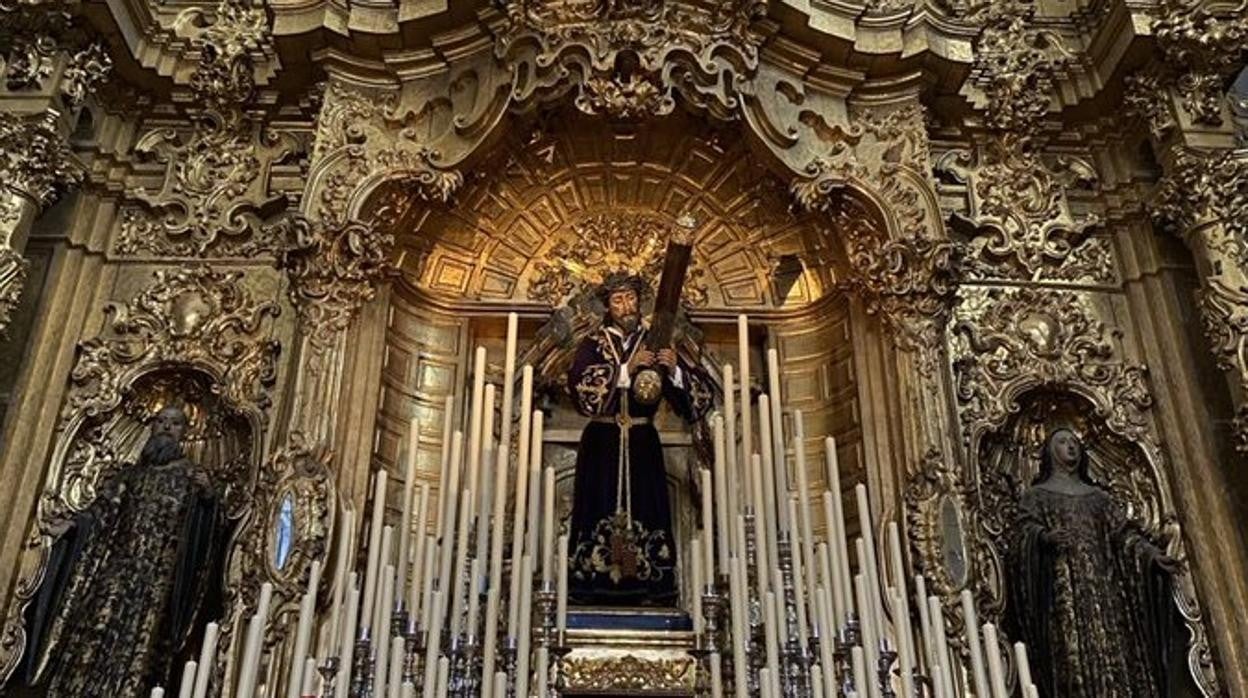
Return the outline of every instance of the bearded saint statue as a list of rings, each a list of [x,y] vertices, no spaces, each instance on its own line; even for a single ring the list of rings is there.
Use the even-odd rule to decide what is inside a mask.
[[[171,667],[186,643],[213,573],[223,529],[220,499],[210,484],[206,472],[185,456],[182,443],[188,424],[187,415],[177,407],[164,407],[151,422],[151,433],[136,463],[103,482],[90,506],[72,517],[52,522],[47,529],[57,537],[49,555],[45,577],[27,612],[27,639],[22,677],[29,685],[44,687],[49,698],[81,698],[96,696],[146,698],[155,685],[167,686]]]
[[[1011,635],[1027,644],[1033,667],[1033,680],[1043,698],[1158,698],[1169,695],[1167,668],[1173,624],[1177,611],[1172,596],[1172,578],[1179,564],[1162,551],[1107,492],[1090,480],[1087,450],[1073,431],[1063,427],[1052,432],[1045,441],[1038,478],[1022,496],[1010,548],[1007,611]]]
[[[713,406],[709,378],[701,369],[680,358],[672,347],[647,345],[648,327],[642,322],[639,307],[646,286],[638,276],[617,273],[608,276],[598,292],[608,310],[602,326],[580,342],[568,375],[568,386],[578,411],[591,418],[583,431],[576,463],[570,539],[570,594],[577,603],[613,605],[672,605],[676,597],[675,574],[676,556],[662,447],[653,420],[662,400],[637,400],[630,394],[636,377],[643,371],[656,371],[661,378],[661,396],[679,416],[692,423],[702,417]]]

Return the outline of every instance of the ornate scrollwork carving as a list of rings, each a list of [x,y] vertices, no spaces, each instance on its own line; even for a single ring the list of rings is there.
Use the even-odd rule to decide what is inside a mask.
[[[630,691],[651,692],[690,691],[693,687],[697,664],[690,657],[644,657],[629,654],[616,656],[571,656],[564,662],[564,677],[569,691]]]
[[[337,224],[311,221],[301,216],[291,215],[274,226],[289,242],[280,262],[291,280],[291,297],[313,347],[324,348],[330,346],[338,333],[345,331],[361,306],[374,298],[379,285],[395,271],[390,255],[394,240],[392,235],[379,231],[375,225],[356,222]]]
[[[6,247],[0,247],[0,333],[7,326],[11,320],[13,312],[17,309],[23,287],[27,274],[29,264],[18,252]],[[0,225],[2,225],[3,211],[0,209]]]
[[[254,57],[265,49],[271,40],[268,19],[263,9],[252,7],[249,0],[222,0],[218,3],[212,22],[208,21],[202,7],[188,7],[180,12],[173,25],[175,34],[192,41],[199,53],[199,61],[189,83],[201,102],[219,108],[242,104],[249,98],[255,86]]]
[[[268,195],[268,168],[296,150],[292,137],[267,130],[259,121],[208,111],[196,116],[192,133],[185,135],[172,128],[159,128],[144,135],[134,148],[138,154],[154,156],[166,164],[163,186],[157,192],[132,192],[136,205],[124,209],[116,252],[128,255],[143,253],[168,256],[250,257],[275,254],[283,242],[261,227],[261,220],[287,205],[284,197]]]
[[[598,284],[609,271],[626,269],[645,278],[657,279],[661,270],[667,240],[678,233],[671,224],[655,216],[636,212],[592,215],[572,225],[566,240],[557,242],[552,248],[553,258],[537,261],[535,274],[528,291],[529,299],[559,307],[584,288]],[[682,300],[692,306],[705,305],[708,295],[705,266],[695,258],[687,273]]]
[[[47,111],[29,117],[10,112],[0,112],[0,180],[8,187],[32,199],[44,208],[54,202],[66,188],[79,184],[85,176],[83,167],[61,135],[57,113]]]
[[[1196,123],[1218,126],[1223,120],[1226,78],[1243,65],[1243,52],[1248,43],[1248,18],[1240,8],[1197,0],[1162,0],[1152,30],[1163,57],[1163,81],[1174,87],[1182,102],[1183,108]]]
[[[265,320],[280,315],[280,308],[274,301],[255,302],[242,282],[242,271],[217,272],[206,266],[153,272],[153,282],[131,302],[108,305],[110,335],[82,342],[78,361],[71,373],[71,389],[63,413],[66,418],[76,415],[95,415],[116,407],[127,379],[127,368],[155,364],[192,366],[208,371],[220,384],[217,390],[234,404],[263,412],[270,404],[268,389],[276,381],[276,359],[280,347],[275,340],[263,339]]]

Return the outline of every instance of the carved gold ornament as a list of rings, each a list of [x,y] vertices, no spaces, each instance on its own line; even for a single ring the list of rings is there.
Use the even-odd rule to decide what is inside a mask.
[[[686,692],[693,689],[697,665],[692,658],[653,658],[630,655],[616,656],[594,656],[582,657],[573,655],[564,661],[563,671],[567,691],[617,691],[647,693],[658,692]]]

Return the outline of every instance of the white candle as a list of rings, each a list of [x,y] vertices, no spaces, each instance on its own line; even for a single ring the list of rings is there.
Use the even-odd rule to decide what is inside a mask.
[[[557,581],[557,622],[558,638],[561,643],[566,634],[567,624],[568,596],[569,538],[568,534],[559,535],[557,562],[558,572]]]
[[[357,585],[356,573],[352,572],[350,584],[346,597],[346,615],[342,628],[343,632],[340,641],[339,659],[340,674],[335,685],[335,692],[336,698],[347,698],[350,686],[351,670],[353,663],[356,629],[360,604],[360,593]]]
[[[390,634],[388,609],[392,607],[395,591],[395,569],[393,565],[387,564],[383,567],[382,589],[378,606],[380,611],[372,637],[375,661],[373,677],[374,696],[385,696],[387,692],[386,688],[388,675],[389,653],[389,644],[387,640]]]
[[[410,547],[417,463],[417,457],[419,446],[419,424],[413,417],[409,422],[402,505],[402,515],[398,531],[398,539],[395,593],[398,599],[407,599],[408,570],[410,565]]]
[[[301,679],[301,687],[300,698],[319,698],[317,687],[317,662],[315,658],[311,657],[306,657],[304,661],[303,672]]]
[[[205,632],[197,665],[204,668],[196,673],[193,698],[206,698],[213,667],[219,635],[219,625],[215,622],[209,622],[205,628]]]
[[[866,669],[866,660],[863,648],[859,646],[854,646],[851,651],[853,676],[854,680],[855,691],[859,698],[868,694],[869,690],[868,676]]]
[[[839,573],[842,595],[841,619],[843,623],[847,615],[855,611],[848,557],[848,549],[839,470],[839,459],[836,448],[836,440],[828,436],[825,440],[825,455],[829,476],[829,489],[832,493],[833,517],[837,534],[832,541],[835,547],[833,551],[834,572]]]
[[[972,669],[971,676],[973,683],[975,695],[987,698],[990,694],[983,653],[980,641],[978,621],[972,593],[968,588],[961,591],[960,598],[966,632],[966,640],[969,647]]]
[[[343,612],[343,602],[347,581],[348,567],[354,539],[354,511],[348,508],[344,512],[338,531],[337,547],[333,583],[333,597],[330,615],[331,625],[322,653],[323,658],[331,655],[340,635],[341,619]]]
[[[149,698],[164,698],[165,692],[162,687],[157,686],[153,688],[150,694]]]
[[[893,569],[891,579],[897,591],[896,601],[894,605],[899,653],[906,652],[910,665],[900,664],[901,667],[912,683],[914,644],[911,621],[911,611],[909,605],[905,565],[901,547],[899,527],[896,522],[890,521],[887,526],[886,535],[888,539],[891,564]]]
[[[762,599],[767,590],[768,584],[766,570],[770,569],[769,533],[767,529],[766,518],[765,488],[759,486],[755,486],[753,492],[754,503],[756,514],[754,530],[755,536],[756,569],[763,572],[756,575],[757,597]],[[750,460],[752,479],[755,485],[760,485],[763,478],[760,457],[755,453]]]
[[[802,558],[800,545],[795,545],[792,549],[792,561],[794,594],[799,646],[802,650],[808,649],[808,621],[805,600],[806,596],[804,592],[806,575]],[[791,497],[786,501],[789,516],[791,520],[795,519],[797,506],[795,498]]]
[[[308,584],[301,599],[295,635],[295,643],[292,656],[296,659],[306,657],[308,653],[314,616],[316,595],[319,584],[321,565],[320,560],[313,560],[310,566]],[[292,661],[288,682],[287,698],[298,698],[301,687],[301,675],[302,667],[298,661]]]
[[[424,630],[429,627],[430,616],[432,610],[433,581],[435,577],[433,566],[437,563],[439,546],[435,538],[427,534],[423,557],[425,570],[421,582],[421,608],[419,629]]]
[[[738,461],[737,430],[737,419],[734,371],[732,364],[725,364],[723,371],[724,422],[725,434],[725,470],[732,483],[727,488],[728,493],[727,506],[730,518],[742,511],[743,501],[748,503],[750,499],[746,469],[739,466],[746,461]],[[733,553],[740,554],[740,550],[733,549]],[[739,492],[737,487],[738,483],[743,489]]]
[[[506,696],[507,677],[507,673],[503,671],[499,671],[494,674],[492,695],[497,696]]]
[[[814,573],[816,562],[814,556],[814,541],[809,491],[806,455],[806,444],[804,428],[804,415],[802,410],[794,410],[793,423],[794,434],[793,445],[795,456],[794,470],[796,474],[801,532],[801,539],[794,547],[794,554],[801,553],[803,564],[808,572],[806,579],[806,590],[807,598],[813,599],[815,595],[816,581]]]
[[[712,422],[714,455],[713,462],[713,482],[715,498],[715,513],[716,529],[714,533],[708,532],[708,536],[713,536],[716,540],[719,563],[718,572],[723,579],[728,576],[729,543],[731,528],[729,524],[729,514],[732,510],[729,505],[728,488],[726,479],[724,420],[718,414]],[[708,577],[716,573],[711,569],[707,570]]]
[[[712,698],[723,698],[723,690],[721,660],[720,653],[716,650],[712,650],[709,661],[711,672],[711,690]]]
[[[690,557],[689,563],[690,569],[691,614],[695,637],[703,635],[705,619],[703,615],[701,599],[702,595],[704,557],[702,553],[702,538],[696,534],[689,540]]]
[[[378,553],[378,582],[377,595],[371,619],[364,627],[373,629],[372,638],[384,638],[388,633],[386,626],[391,613],[391,609],[383,591],[385,582],[388,577],[392,577],[393,566],[391,562],[394,531],[392,526],[387,525],[383,527],[380,549]],[[388,568],[391,572],[387,573]]]
[[[859,483],[855,489],[857,500],[860,527],[865,546],[866,557],[865,561],[868,586],[870,597],[871,608],[875,614],[874,622],[877,628],[883,628],[883,619],[880,589],[879,567],[876,554],[872,517],[865,485]],[[858,561],[862,564],[862,558]]]
[[[449,581],[452,568],[451,567],[455,549],[456,531],[455,527],[459,517],[458,505],[462,498],[462,493],[459,487],[459,475],[463,444],[463,434],[457,430],[452,437],[450,461],[450,477],[448,482],[441,483],[440,487],[446,488],[448,492],[446,508],[444,512],[445,520],[439,523],[441,556],[438,571],[439,586],[448,596],[450,591]]]
[[[552,581],[552,560],[554,552],[555,474],[553,467],[545,467],[543,471],[542,531],[541,566],[541,575],[543,587],[547,587]]]
[[[771,680],[771,671],[767,668],[761,668],[758,673],[759,677],[759,682],[762,698],[775,698]]]
[[[194,688],[196,678],[197,664],[196,660],[189,660],[184,665],[184,669],[181,676],[179,692],[179,698],[191,698]]]
[[[938,597],[929,595],[928,600],[929,612],[936,641],[937,659],[943,679],[943,690],[946,696],[953,698],[956,694],[954,690],[954,684],[955,676],[950,659],[943,608]]]
[[[517,667],[515,676],[516,688],[515,695],[519,697],[528,697],[531,635],[531,597],[533,584],[532,559],[531,554],[527,553],[521,557],[520,576],[522,581],[520,595],[520,609],[518,617],[520,627],[517,639]]]
[[[503,572],[503,549],[505,529],[504,522],[506,510],[508,450],[500,447],[496,457],[495,479],[488,581],[487,611],[485,621],[485,630],[483,635],[482,676],[492,676],[495,668]],[[487,683],[483,686],[487,694],[483,698],[491,698],[487,691],[492,687]]]
[[[820,637],[829,638],[835,636],[843,622],[837,613],[836,592],[840,577],[832,572],[831,553],[832,548],[826,541],[819,543],[816,547],[816,555],[820,568],[820,577],[829,597],[829,614]],[[825,491],[824,495],[825,503],[830,494]]]
[[[995,625],[991,623],[986,623],[982,625],[989,676],[994,698],[1009,698],[1006,687],[1004,669],[1001,658],[999,639]]]
[[[730,595],[731,623],[728,630],[732,645],[734,667],[741,667],[737,674],[738,680],[734,682],[736,698],[748,698],[748,682],[744,677],[746,662],[745,638],[749,630],[748,622],[746,618],[744,591],[747,582],[744,571],[743,558],[738,556],[731,559],[730,582]],[[742,516],[737,516],[737,527],[744,527]]]
[[[548,648],[545,646],[540,646],[537,651],[536,664],[535,670],[537,691],[536,695],[540,698],[544,698],[549,695],[548,688],[549,660]]]
[[[448,694],[449,672],[450,667],[449,658],[443,656],[438,659],[437,666],[437,694],[438,698],[446,698]]]
[[[867,667],[874,667],[878,664],[877,660],[879,629],[875,622],[876,614],[868,612],[863,614],[860,622],[861,632],[861,641]],[[854,587],[858,603],[860,608],[870,608],[870,593],[867,588],[870,582],[860,573],[854,576]],[[874,698],[878,698],[879,690],[878,682],[873,679],[867,685],[867,691],[860,691],[860,695],[869,695]],[[858,538],[857,542],[860,551],[863,544],[862,538]]]
[[[528,521],[524,550],[534,557],[534,564],[540,566],[540,552],[538,548],[542,507],[540,498],[544,484],[542,474],[543,466],[544,413],[536,409],[532,415],[532,432],[529,465],[529,490],[527,495],[528,505],[527,509]]]
[[[518,631],[518,611],[520,579],[519,572],[521,558],[524,554],[525,528],[528,500],[530,432],[531,428],[531,400],[533,373],[532,367],[527,365],[522,370],[521,406],[518,447],[517,451],[516,478],[512,524],[512,555],[510,567],[511,573],[509,582],[507,636],[514,639]]]
[[[790,484],[787,474],[786,452],[782,417],[783,411],[783,402],[781,390],[781,377],[778,359],[778,351],[774,348],[770,348],[767,353],[770,406],[770,419],[771,445],[773,452],[773,466],[775,470],[775,485],[777,492],[777,505],[780,510],[780,531],[788,532],[793,524],[787,517],[784,507],[784,502],[787,498]]]
[[[821,678],[825,686],[836,687],[835,674],[835,659],[834,655],[836,632],[831,625],[833,614],[830,601],[830,595],[825,587],[820,586],[818,590],[818,598],[817,602],[819,614],[825,624],[821,633],[821,640],[819,647],[820,670],[813,673],[816,677]],[[816,691],[815,696],[825,698],[821,692]],[[822,677],[818,676],[821,670]]]
[[[751,384],[750,358],[748,332],[748,318],[743,314],[738,316],[738,366],[740,370],[740,392],[739,409],[741,416],[741,435],[742,445],[741,450],[743,462],[748,464],[749,459],[754,452],[752,426],[752,411],[750,395]],[[753,493],[749,492],[749,500],[753,502]]]
[[[454,395],[448,395],[444,404],[442,442],[440,448],[437,512],[435,523],[437,527],[436,537],[440,538],[446,535],[445,525],[450,525],[445,519],[446,513],[446,506],[454,506],[454,497],[447,497],[448,490],[447,484],[450,479],[452,470],[457,469],[458,463],[454,462],[451,456],[451,448],[454,419]]]
[[[490,476],[490,469],[496,466],[496,457],[499,450],[493,436],[495,394],[496,390],[494,384],[488,384],[485,391],[486,401],[481,454],[478,465],[479,471],[477,482],[480,492],[473,491],[476,502],[474,506],[475,517],[477,521],[476,534],[475,557],[487,562],[489,553],[488,542],[492,509],[493,480]],[[486,567],[483,572],[489,572]]]
[[[768,591],[762,599],[765,636],[765,647],[767,666],[779,667],[779,638],[781,631],[776,610],[777,597],[775,593]]]
[[[914,666],[913,660],[912,646],[907,639],[906,630],[909,625],[909,615],[902,597],[900,593],[896,588],[890,587],[890,602],[894,615],[897,640],[898,666],[901,680],[903,696],[914,696],[913,670]]]
[[[243,698],[250,698],[254,694],[260,657],[263,651],[263,638],[273,591],[272,583],[264,582],[261,586],[256,614],[252,616],[248,629],[244,651],[242,667],[240,671],[238,697]]]
[[[403,637],[396,635],[391,638],[388,656],[388,675],[386,683],[389,698],[402,698],[402,686],[404,666],[404,654],[405,646]],[[374,696],[381,696],[380,689],[375,689]]]
[[[439,654],[443,615],[441,611],[444,603],[444,592],[439,589],[433,593],[431,604],[432,610],[428,627],[426,633],[426,647],[424,665],[423,698],[431,698],[435,692],[436,674],[436,668]],[[341,695],[345,696],[345,692]]]
[[[427,544],[426,537],[429,496],[429,488],[428,483],[421,483],[419,487],[418,504],[416,508],[417,525],[414,548],[412,555],[413,566],[407,596],[407,605],[410,616],[413,620],[419,616],[420,610],[420,603],[423,598],[424,580],[433,575],[425,554]]]
[[[514,396],[517,340],[518,334],[518,315],[514,312],[510,312],[508,317],[504,359],[504,376],[502,400],[500,419],[500,450],[508,453],[511,441],[511,424]]]
[[[774,464],[774,450],[772,446],[772,427],[770,417],[770,397],[765,394],[759,397],[760,448],[762,459],[762,481],[764,489],[765,509],[769,551],[778,551],[778,530],[786,530],[784,522],[780,521],[783,507],[777,498],[782,483],[777,482]]]
[[[363,606],[360,617],[366,627],[371,624],[374,612],[375,595],[378,589],[377,579],[379,572],[381,540],[387,483],[387,473],[384,469],[376,471],[370,529]]]
[[[449,591],[451,612],[450,623],[452,641],[458,640],[461,633],[463,606],[465,599],[464,588],[469,572],[467,565],[468,540],[472,510],[471,491],[466,489],[461,494],[459,506],[459,517],[456,532],[455,567],[447,587]]]
[[[1018,664],[1019,684],[1025,689],[1033,685],[1032,675],[1026,645],[1021,642],[1017,642],[1013,645],[1017,666]]]
[[[701,522],[706,545],[703,546],[702,554],[703,554],[702,569],[704,576],[704,581],[708,580],[715,574],[714,557],[714,546],[711,541],[714,536],[712,498],[713,494],[711,474],[707,468],[699,468],[702,510],[701,515]]]
[[[486,361],[486,351],[484,347],[478,346],[475,352],[471,398],[471,408],[467,455],[468,465],[468,486],[471,491],[477,492],[479,485],[478,481],[482,439],[483,435],[482,431],[484,414],[487,409],[492,412],[494,404],[486,405],[484,401]]]
[[[467,626],[463,632],[474,641],[480,638],[478,630],[480,599],[480,592],[481,566],[482,562],[481,558],[475,558],[471,560],[469,578],[467,582],[468,611]]]

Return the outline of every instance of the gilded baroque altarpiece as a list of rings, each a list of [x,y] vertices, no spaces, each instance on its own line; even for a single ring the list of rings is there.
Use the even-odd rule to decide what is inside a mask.
[[[0,327],[6,330],[0,524],[0,677],[12,669],[23,642],[21,612],[40,580],[50,517],[84,506],[100,477],[134,455],[144,419],[173,398],[189,405],[195,454],[225,482],[233,533],[223,585],[228,612],[217,670],[229,685],[240,626],[266,579],[277,587],[270,639],[280,653],[308,564],[324,554],[342,509],[365,510],[370,467],[400,472],[399,444],[411,416],[429,433],[417,475],[434,482],[445,396],[462,394],[469,346],[496,338],[497,318],[512,309],[538,329],[604,265],[655,270],[670,229],[686,216],[694,222],[695,254],[685,298],[711,349],[739,312],[754,316],[783,355],[793,402],[807,411],[807,434],[836,434],[851,481],[869,481],[880,511],[904,517],[912,569],[933,579],[955,625],[957,593],[968,587],[985,618],[1002,612],[1001,537],[1047,425],[1066,422],[1103,444],[1095,473],[1187,566],[1176,599],[1188,625],[1187,666],[1207,695],[1248,696],[1248,553],[1242,533],[1248,493],[1234,478],[1248,444],[1248,165],[1226,92],[1248,48],[1248,10],[1228,2],[878,0],[831,4],[783,0],[524,0],[441,2],[301,0],[195,2],[0,0]],[[270,522],[293,501],[295,552],[275,563]],[[575,665],[590,688],[638,666],[589,656]],[[679,685],[685,669],[658,659],[653,673]],[[529,330],[529,359],[542,361],[543,334]]]

